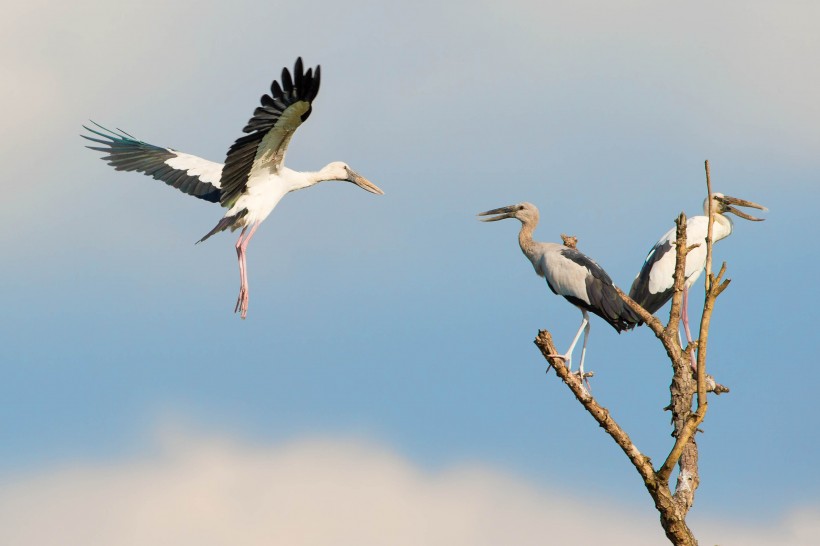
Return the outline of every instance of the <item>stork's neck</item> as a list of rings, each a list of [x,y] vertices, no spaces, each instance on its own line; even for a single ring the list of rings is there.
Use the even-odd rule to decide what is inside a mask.
[[[312,172],[301,172],[286,168],[283,168],[280,175],[287,183],[287,187],[289,192],[309,187],[317,183],[328,179],[324,177],[322,171]]]
[[[713,241],[718,241],[729,236],[732,232],[733,226],[731,219],[723,214],[716,214],[714,223],[713,224]]]
[[[533,233],[537,223],[535,222],[522,222],[522,226],[518,237],[520,246],[524,254],[532,261],[535,254],[535,243],[533,240]]]

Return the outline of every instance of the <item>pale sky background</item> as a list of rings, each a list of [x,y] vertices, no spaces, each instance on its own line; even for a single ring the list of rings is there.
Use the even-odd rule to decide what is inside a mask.
[[[820,9],[815,2],[556,2],[344,2],[117,3],[93,1],[5,3],[0,21],[2,188],[5,210],[0,327],[0,544],[488,544],[664,544],[651,500],[627,459],[550,373],[532,341],[539,328],[549,328],[563,349],[581,321],[579,311],[551,293],[517,248],[517,223],[481,224],[474,213],[526,200],[542,209],[536,239],[558,241],[562,231],[579,236],[579,248],[596,259],[622,288],[628,288],[647,251],[680,211],[699,215],[704,194],[703,159],[711,160],[714,189],[769,206],[763,224],[736,220],[734,236],[716,245],[716,260],[727,260],[732,285],[719,300],[712,324],[708,369],[733,392],[712,400],[700,440],[702,482],[688,520],[702,544],[813,544],[820,530],[820,440],[813,417],[820,378],[812,341],[816,338],[820,148]],[[307,171],[341,159],[385,190],[383,198],[334,182],[286,196],[249,246],[250,310],[246,322],[232,314],[239,282],[231,234],[193,246],[224,212],[140,174],[116,172],[83,147],[79,126],[91,119],[149,141],[221,162],[272,80],[300,54],[308,66],[322,65],[323,81],[313,114],[292,140],[287,165]],[[672,444],[666,406],[670,371],[661,348],[646,327],[620,336],[594,316],[587,359],[595,394],[653,460],[661,461]]]

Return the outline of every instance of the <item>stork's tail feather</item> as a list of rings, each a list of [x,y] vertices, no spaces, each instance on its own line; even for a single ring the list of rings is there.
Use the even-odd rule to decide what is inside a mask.
[[[640,318],[635,311],[615,294],[618,298],[612,302],[611,316],[605,319],[620,333],[623,331],[628,331],[642,324]]]
[[[643,323],[638,315],[625,303],[623,305],[623,312],[619,318],[622,322],[623,326],[618,332],[631,330],[637,326],[641,326]]]
[[[585,308],[589,311],[601,317],[620,333],[621,332],[630,330],[640,323],[640,318],[620,297],[611,285],[602,283],[598,285],[588,286],[588,290],[593,290],[598,287],[599,292],[592,291],[591,295],[596,304],[592,306],[588,305],[582,300],[575,298],[565,297],[577,306]]]
[[[636,313],[624,303],[620,301],[623,305],[618,309],[610,309],[606,316],[600,313],[602,317],[620,333],[624,331],[628,331],[642,324],[642,323]],[[616,305],[612,307],[617,307],[617,303]]]
[[[204,241],[213,235],[229,228],[233,228],[238,221],[248,214],[248,209],[243,209],[234,215],[223,217],[214,228],[198,241],[197,244]]]

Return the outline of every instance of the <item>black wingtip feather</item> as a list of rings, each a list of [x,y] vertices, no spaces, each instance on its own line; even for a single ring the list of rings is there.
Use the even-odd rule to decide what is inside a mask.
[[[311,87],[307,94],[307,100],[311,102],[314,100],[318,93],[320,84],[321,76],[321,69],[320,65],[317,65],[314,75],[313,79],[311,81]]]
[[[288,98],[292,98],[293,94],[293,82],[289,71],[287,68],[283,68],[281,77],[282,81],[282,87],[285,93]]]
[[[303,89],[304,79],[304,71],[301,57],[298,57],[294,66],[294,79],[295,89],[297,94]]]
[[[272,98],[277,99],[282,99],[284,95],[283,91],[278,81],[274,80],[271,85]]]
[[[81,134],[80,136],[85,139],[94,142],[108,146],[110,146],[111,142],[110,140],[106,141],[101,140],[96,138]],[[104,150],[108,152],[108,149]]]
[[[106,143],[113,142],[111,141],[117,140],[109,134],[103,133],[101,132],[83,125],[83,128],[90,132],[107,139]],[[104,128],[93,122],[96,125],[111,134],[111,132]],[[82,135],[85,138],[89,138],[88,136]]]

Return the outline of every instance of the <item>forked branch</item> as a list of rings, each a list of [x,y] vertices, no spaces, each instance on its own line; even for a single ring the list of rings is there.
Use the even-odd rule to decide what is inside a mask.
[[[668,455],[656,472],[649,457],[640,451],[606,408],[600,405],[583,385],[584,378],[570,372],[562,358],[553,356],[558,354],[548,331],[541,330],[534,341],[549,365],[587,411],[624,452],[641,477],[659,512],[662,526],[672,544],[692,546],[698,544],[685,521],[699,483],[698,466],[698,451],[695,437],[708,411],[707,392],[728,392],[727,388],[717,384],[706,374],[706,350],[710,321],[716,299],[730,283],[724,279],[726,268],[725,262],[716,277],[712,273],[712,227],[715,211],[711,210],[711,184],[708,160],[706,164],[707,193],[710,198],[708,234],[706,238],[706,292],[698,339],[689,347],[681,347],[679,331],[687,254],[699,245],[686,246],[686,218],[683,213],[676,219],[676,258],[673,293],[669,322],[665,325],[616,287],[617,292],[623,300],[653,332],[662,343],[672,365],[673,373],[670,389],[672,418],[674,443]],[[676,465],[679,469],[677,482],[673,493],[669,481]],[[693,376],[689,351],[696,351],[697,372]],[[692,408],[697,393],[697,407]]]

